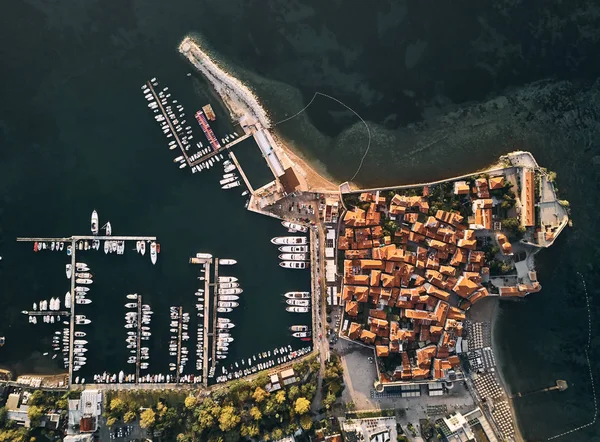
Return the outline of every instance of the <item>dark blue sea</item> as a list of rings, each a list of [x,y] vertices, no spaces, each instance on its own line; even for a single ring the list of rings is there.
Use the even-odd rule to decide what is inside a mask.
[[[128,250],[125,256],[85,255],[97,276],[91,310],[89,373],[120,369],[126,357],[123,328],[124,296],[130,292],[143,293],[155,312],[155,329],[165,328],[168,305],[183,305],[191,311],[198,270],[186,263],[197,250],[239,260],[231,270],[245,288],[242,305],[234,314],[238,332],[233,351],[239,358],[291,342],[286,329],[298,319],[284,313],[280,293],[309,287],[308,274],[284,272],[277,265],[277,252],[268,239],[285,232],[276,221],[246,212],[240,192],[223,192],[218,187],[219,171],[192,175],[175,167],[163,136],[145,105],[139,86],[155,75],[186,108],[188,115],[209,101],[217,111],[216,134],[230,132],[225,113],[210,90],[177,53],[177,45],[186,33],[194,32],[217,59],[254,89],[276,122],[299,111],[319,92],[338,98],[368,122],[372,137],[370,150],[355,181],[367,185],[416,182],[451,176],[487,166],[503,153],[517,149],[532,151],[541,165],[557,172],[560,197],[569,200],[574,226],[566,230],[552,248],[538,254],[538,275],[544,290],[520,302],[503,304],[498,328],[499,356],[512,391],[529,391],[567,379],[569,390],[515,400],[523,433],[528,440],[540,440],[592,421],[595,412],[584,347],[587,339],[587,313],[580,271],[592,300],[593,337],[590,355],[597,378],[600,354],[595,336],[598,329],[600,150],[599,15],[594,1],[495,2],[321,1],[246,1],[46,2],[32,0],[5,4],[0,17],[0,98],[0,277],[0,333],[8,338],[0,353],[0,362],[22,372],[56,368],[42,354],[49,346],[50,326],[30,325],[19,312],[36,300],[63,295],[68,287],[64,274],[65,255],[33,253],[29,246],[15,243],[16,236],[86,234],[91,210],[97,208],[102,222],[110,219],[115,233],[158,235],[162,250],[157,267]],[[320,95],[302,116],[277,126],[277,133],[324,172],[341,181],[354,175],[368,142],[367,130],[355,115],[339,104]],[[257,188],[269,177],[246,145],[237,147]],[[155,371],[166,370],[165,341],[153,337],[150,350]],[[560,440],[585,441],[600,440],[597,424]]]

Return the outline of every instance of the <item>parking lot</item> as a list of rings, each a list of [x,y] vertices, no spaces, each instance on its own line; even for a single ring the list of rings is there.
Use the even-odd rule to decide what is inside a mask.
[[[334,348],[342,357],[342,363],[344,370],[344,380],[346,387],[343,392],[342,399],[345,402],[354,402],[356,409],[366,409],[381,408],[376,400],[371,399],[371,391],[377,378],[377,374],[375,364],[371,361],[374,355],[372,350],[355,343],[349,342],[344,339],[339,339]]]
[[[122,424],[124,423],[117,424],[110,428],[106,427],[106,421],[104,418],[100,418],[101,422],[99,433],[99,440],[103,442],[113,441],[118,442],[127,442],[139,440],[145,440],[147,436],[146,430],[140,428],[137,421],[129,424]]]

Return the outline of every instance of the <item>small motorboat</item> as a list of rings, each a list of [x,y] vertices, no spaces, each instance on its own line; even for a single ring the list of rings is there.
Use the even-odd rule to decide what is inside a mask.
[[[236,260],[232,259],[219,259],[219,264],[222,265],[234,265],[238,262]]]
[[[157,251],[156,242],[152,241],[150,247],[150,255],[152,264],[155,265],[157,260]]]
[[[91,217],[91,231],[94,235],[98,234],[99,227],[98,222],[98,214],[96,210],[93,210]]]
[[[140,252],[142,256],[144,256],[146,252],[146,245],[145,241],[141,241],[140,248]]]
[[[71,279],[72,273],[72,265],[70,264],[66,264],[66,275],[68,279]]]
[[[233,311],[233,308],[227,307],[218,307],[217,310],[218,313],[229,313]]]
[[[137,303],[126,303],[125,306],[127,308],[135,308],[137,307]]]
[[[85,298],[77,298],[76,301],[77,304],[81,304],[85,305],[90,304],[93,302],[89,299]]]
[[[108,236],[110,236],[112,233],[111,223],[109,222],[107,222],[105,226],[106,234]]]
[[[282,225],[287,228],[291,232],[300,232],[305,233],[308,231],[308,227],[300,224],[287,221],[282,221]]]

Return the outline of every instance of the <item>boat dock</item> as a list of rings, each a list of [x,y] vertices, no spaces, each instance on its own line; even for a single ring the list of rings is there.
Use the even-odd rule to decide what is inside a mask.
[[[180,149],[189,167],[191,164],[188,155],[183,144],[180,139],[178,134],[161,102],[160,98],[154,89],[152,85],[151,81],[147,81],[146,84],[150,90],[153,95],[155,100],[159,107],[160,111],[164,117],[174,138]]]
[[[178,324],[177,347],[177,356],[176,379],[176,383],[179,383],[181,372],[180,368],[181,360],[182,335],[183,323],[183,307],[179,306],[178,309],[178,317],[179,315]]]
[[[240,175],[244,181],[250,193],[250,194],[254,194],[254,190],[239,163],[233,152],[230,152],[230,157],[239,172]]]
[[[72,238],[71,266],[72,270],[70,285],[71,305],[71,310],[69,336],[69,359],[68,370],[69,374],[68,379],[68,384],[70,390],[73,380],[74,345],[75,319],[75,313],[76,297],[75,293],[76,267],[76,240]],[[16,241],[20,241],[18,237]]]
[[[142,296],[138,294],[137,297],[137,314],[136,347],[136,364],[135,383],[139,383],[140,375],[141,353],[141,337],[142,315]]]
[[[214,280],[213,284],[214,310],[212,325],[212,331],[210,334],[212,337],[212,349],[211,355],[212,359],[211,370],[215,371],[217,362],[216,354],[217,336],[217,319],[218,297],[218,283],[219,279],[218,276],[219,258],[215,258]],[[207,302],[208,304],[208,297]]]
[[[37,310],[33,311],[22,311],[23,315],[38,316],[52,315],[57,316],[57,315],[61,316],[67,316],[71,314],[71,312],[69,311],[61,311],[45,310],[39,311],[41,310]]]
[[[203,336],[202,353],[203,357],[202,362],[202,377],[204,386],[208,388],[208,379],[209,369],[208,365],[209,361],[209,349],[208,338],[213,334],[209,333],[210,305],[210,266],[212,262],[212,258],[203,258],[193,257],[189,259],[191,264],[204,264],[204,272],[199,273],[204,277],[204,297],[205,301],[203,303],[203,326],[202,324]]]
[[[15,240],[18,242],[57,242],[73,242],[81,240],[96,240],[129,241],[156,241],[156,236],[113,236],[91,235],[84,235],[82,236],[74,236],[62,238],[43,238],[23,237],[19,237]],[[73,244],[73,252],[75,252],[75,244]],[[74,262],[72,267],[75,268]]]
[[[236,139],[225,145],[221,146],[216,150],[214,150],[199,158],[190,163],[190,167],[192,167],[205,162],[215,156],[232,147],[238,143],[252,136],[250,133],[248,133]],[[229,155],[233,155],[230,150]]]

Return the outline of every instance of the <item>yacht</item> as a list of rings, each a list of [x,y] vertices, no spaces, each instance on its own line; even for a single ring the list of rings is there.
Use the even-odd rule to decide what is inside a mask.
[[[127,299],[137,300],[137,294],[129,294],[125,297],[127,297]]]
[[[290,330],[293,332],[305,332],[309,329],[307,325],[294,325],[290,327]]]
[[[157,260],[157,253],[156,246],[156,242],[152,241],[150,247],[150,255],[152,264],[155,265]]]
[[[218,289],[218,294],[221,295],[232,295],[241,294],[243,291],[243,289],[239,288],[229,288],[227,289]]]
[[[309,312],[309,307],[293,306],[287,306],[286,309],[286,311],[290,312],[299,313],[305,313]]]
[[[308,292],[288,292],[284,294],[285,297],[289,299],[310,299],[310,293]]]
[[[207,253],[196,253],[196,257],[202,259],[212,259],[212,255]]]
[[[282,237],[275,237],[271,239],[272,244],[285,245],[302,245],[307,244],[307,238],[303,236],[286,236]]]
[[[220,185],[224,185],[230,183],[234,181],[236,181],[236,177],[232,176],[234,177],[230,177],[224,178],[221,180],[219,182]]]
[[[239,287],[239,284],[237,282],[233,282],[231,283],[219,283],[219,287],[224,289],[227,288],[235,288]]]
[[[96,210],[93,210],[91,217],[91,231],[94,235],[98,234],[99,227],[98,222],[98,214]]]
[[[219,264],[222,265],[234,265],[238,262],[236,260],[232,259],[219,259]]]
[[[233,309],[228,307],[218,307],[217,310],[218,313],[229,313],[233,311]]]
[[[307,262],[299,261],[284,261],[279,264],[279,265],[284,268],[295,269],[305,269],[309,266]]]
[[[93,281],[90,279],[76,279],[76,283],[78,284],[82,284],[87,285],[92,284]]]
[[[66,264],[66,275],[68,279],[71,279],[72,271],[72,265],[70,264]]]
[[[107,222],[106,226],[105,224],[106,234],[108,236],[110,236],[112,233],[111,223],[109,222]]]
[[[142,256],[144,256],[146,252],[146,245],[145,241],[141,241],[140,248],[140,252]]]
[[[220,282],[218,283],[227,282],[236,282],[238,281],[237,277],[225,276],[219,276],[218,281]]]
[[[291,232],[300,232],[305,233],[308,231],[308,227],[300,224],[287,221],[282,221],[282,225],[287,228]]]
[[[110,245],[110,241],[106,240],[105,239],[104,246],[104,250],[105,254],[108,254],[110,251],[111,247]]]
[[[239,296],[235,295],[219,295],[218,298],[219,301],[234,301],[239,300]]]
[[[76,277],[79,278],[90,279],[92,278],[92,274],[87,272],[83,272],[79,273],[80,272],[76,273]]]
[[[310,300],[308,299],[286,299],[286,303],[289,305],[302,306],[309,306],[310,302]]]
[[[64,304],[67,309],[71,308],[71,293],[66,291]]]
[[[292,333],[292,336],[299,338],[305,338],[310,337],[311,333],[307,331],[303,331],[305,332],[296,332]]]
[[[76,315],[76,324],[81,325],[90,324],[91,322],[92,321],[88,319],[84,316],[86,315]]]
[[[219,301],[218,303],[218,307],[224,307],[226,308],[231,307],[235,307],[239,306],[239,303],[231,301]]]
[[[83,304],[85,305],[90,304],[93,302],[89,299],[85,298],[77,298],[76,301],[77,304]]]
[[[290,253],[284,253],[279,255],[279,259],[281,260],[288,261],[306,261],[307,259],[307,255],[302,253],[296,253],[298,254]]]
[[[240,186],[240,182],[238,181],[234,181],[236,182],[231,182],[223,185],[223,186],[220,187],[223,189],[229,189],[234,188]]]
[[[227,323],[218,323],[217,327],[219,328],[226,329],[230,329],[236,326],[233,323],[229,322]]]
[[[76,331],[74,334],[75,337],[85,337],[86,335],[86,333],[81,331]]]
[[[90,289],[88,287],[84,287],[79,286],[75,287],[75,292],[79,293],[88,292]]]

